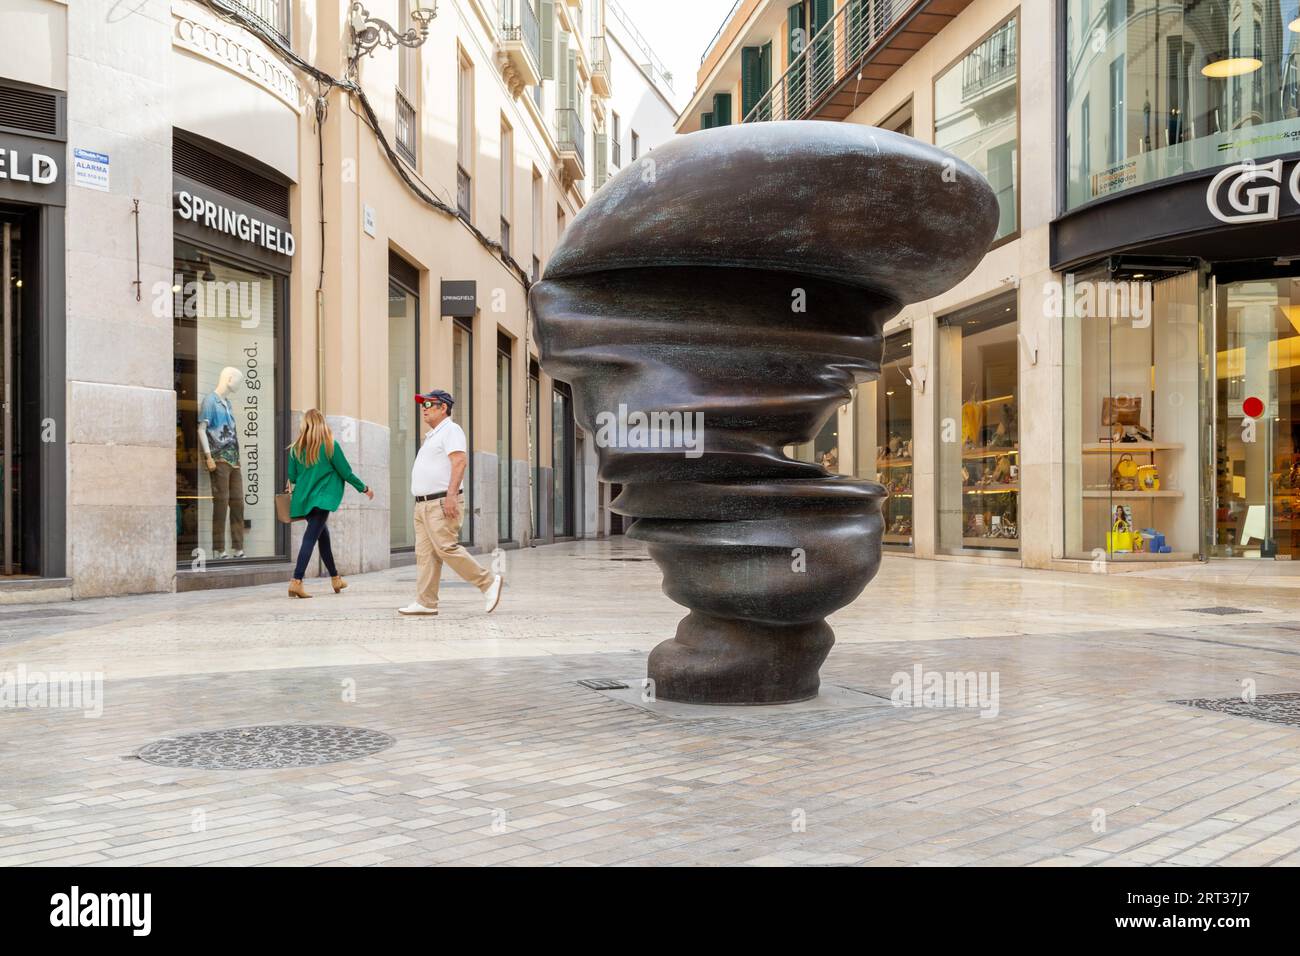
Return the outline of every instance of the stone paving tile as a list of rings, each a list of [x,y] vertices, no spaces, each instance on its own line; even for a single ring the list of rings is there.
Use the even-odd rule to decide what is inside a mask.
[[[1211,625],[1179,608],[1231,602],[1162,582],[1148,610],[1131,613],[1131,584],[962,566],[888,571],[874,599],[899,608],[902,624],[932,628],[925,639],[890,640],[870,606],[848,608],[832,621],[841,638],[822,673],[825,681],[888,698],[893,674],[924,670],[997,672],[1001,684],[997,716],[959,709],[889,708],[676,720],[622,704],[575,685],[583,677],[643,674],[646,652],[680,616],[642,566],[595,572],[611,592],[570,612],[555,595],[571,593],[573,562],[618,551],[578,548],[554,569],[532,554],[512,558],[524,569],[510,596],[539,613],[440,622],[425,630],[391,618],[402,574],[366,575],[389,589],[312,610],[327,638],[318,646],[284,621],[303,612],[247,588],[236,599],[206,593],[96,602],[87,618],[0,640],[0,671],[16,661],[107,660],[104,715],[96,720],[57,710],[0,710],[0,865],[824,865],[1295,865],[1300,859],[1300,729],[1172,704],[1173,699],[1238,696],[1247,677],[1264,693],[1294,691],[1300,683],[1296,596],[1250,595],[1265,613],[1248,624]],[[131,756],[148,741],[193,730],[298,721],[368,727],[394,736],[394,747],[358,761],[282,770],[206,771],[155,767]],[[1123,629],[1094,610],[1125,608]],[[570,639],[565,651],[535,652],[535,644]],[[366,647],[381,644],[397,660],[378,660]],[[221,615],[232,620],[216,630],[197,626]],[[235,632],[230,648],[205,635]],[[449,591],[450,610],[473,595]],[[333,653],[344,646],[360,648],[345,661]],[[941,607],[924,590],[942,584]],[[1074,614],[1068,596],[1093,609]],[[991,636],[952,638],[973,628]],[[213,662],[194,671],[190,657]]]

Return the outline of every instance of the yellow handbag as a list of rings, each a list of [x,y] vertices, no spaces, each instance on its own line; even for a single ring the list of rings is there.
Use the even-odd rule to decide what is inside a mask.
[[[962,439],[963,445],[977,445],[979,441],[984,419],[984,407],[972,401],[967,401],[961,407],[962,431]]]
[[[1134,536],[1128,523],[1122,519],[1117,519],[1111,531],[1107,533],[1106,538],[1107,551],[1112,554],[1122,552],[1132,552],[1134,548]]]
[[[1146,464],[1138,467],[1137,472],[1137,489],[1144,492],[1158,491],[1160,487],[1160,480],[1158,468],[1155,464]]]
[[[1132,491],[1137,489],[1138,466],[1131,454],[1124,453],[1115,464],[1112,473],[1112,490]]]

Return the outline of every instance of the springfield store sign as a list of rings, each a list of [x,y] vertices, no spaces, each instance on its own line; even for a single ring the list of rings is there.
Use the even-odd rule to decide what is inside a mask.
[[[176,194],[176,214],[180,219],[192,222],[289,257],[294,255],[295,243],[293,235],[289,232],[244,213],[181,189]]]
[[[33,152],[24,154],[17,149],[0,146],[0,180],[10,180],[16,182],[27,182],[39,185],[47,185],[55,183],[58,179],[59,167],[55,159],[48,155]]]

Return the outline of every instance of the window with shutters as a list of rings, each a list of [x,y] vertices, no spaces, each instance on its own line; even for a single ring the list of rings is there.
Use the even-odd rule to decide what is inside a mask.
[[[812,0],[812,20],[810,27],[813,48],[811,53],[809,70],[810,74],[810,98],[815,101],[828,87],[835,78],[835,25],[831,21],[834,11],[834,0]]]
[[[731,93],[716,93],[713,98],[712,122],[714,126],[725,126],[731,124]]]
[[[614,111],[611,115],[611,158],[614,168],[620,168],[622,164],[621,147],[621,123],[619,115]]]
[[[542,75],[544,79],[555,79],[556,25],[554,0],[541,0],[541,45]]]
[[[513,191],[514,159],[513,130],[503,115],[501,119],[501,166],[500,170],[501,186],[501,242],[505,255],[511,256],[511,224],[513,220]]]
[[[805,9],[802,2],[789,7],[787,13],[787,62],[791,64],[785,80],[786,86],[785,95],[787,107],[786,111],[788,119],[802,116],[807,107],[807,58],[800,58],[809,40],[805,20]],[[750,107],[745,108],[746,116]]]
[[[595,169],[595,188],[599,189],[609,177],[607,139],[607,133],[598,131],[594,137]]]
[[[468,220],[472,220],[472,181],[474,145],[473,94],[473,66],[461,50],[458,58],[457,135],[457,196],[458,212]]]
[[[701,114],[701,129],[709,129],[714,127],[714,114],[710,112]]]
[[[771,119],[771,98],[763,99],[771,85],[772,45],[768,42],[761,47],[742,47],[742,109],[744,121]],[[755,117],[750,115],[762,100],[762,108]]]
[[[543,248],[542,243],[543,191],[543,179],[539,170],[534,166],[532,170],[532,254],[533,276],[535,282],[540,276],[540,266]]]

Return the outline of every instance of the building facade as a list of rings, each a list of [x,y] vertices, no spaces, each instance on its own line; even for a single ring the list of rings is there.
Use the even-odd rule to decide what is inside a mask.
[[[4,419],[5,561],[0,600],[54,599],[250,583],[284,577],[302,528],[276,523],[273,498],[286,481],[286,451],[304,409],[320,407],[375,500],[349,495],[332,523],[335,553],[345,574],[413,561],[413,518],[407,482],[422,430],[413,396],[430,387],[449,389],[472,447],[464,541],[479,552],[603,533],[608,497],[595,480],[592,451],[574,426],[570,390],[538,369],[525,295],[564,228],[590,197],[608,139],[611,96],[661,99],[652,75],[609,62],[605,5],[597,0],[444,0],[436,6],[411,0],[148,0],[113,5],[16,0],[0,6],[0,214],[5,254],[5,384],[17,397]],[[637,130],[652,147],[660,128],[648,122]]]
[[[851,0],[790,3],[741,0],[702,59],[695,94],[678,122],[681,133],[725,123],[815,119],[861,123],[913,136],[949,150],[982,171],[998,196],[1003,216],[995,242],[978,268],[953,291],[905,309],[888,325],[881,379],[863,386],[808,444],[790,450],[842,473],[878,479],[890,490],[884,546],[901,554],[1102,572],[1182,564],[1190,572],[1216,558],[1289,560],[1300,547],[1300,394],[1292,383],[1292,351],[1300,342],[1300,172],[1300,116],[1297,89],[1300,12],[1290,0],[1183,2],[1164,0]],[[1300,574],[1283,562],[1266,573]]]

